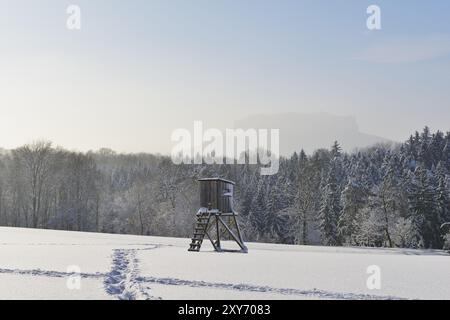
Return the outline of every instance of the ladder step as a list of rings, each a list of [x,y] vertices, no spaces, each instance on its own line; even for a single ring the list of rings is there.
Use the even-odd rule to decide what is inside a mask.
[[[198,215],[196,221],[196,223],[194,227],[194,234],[191,240],[190,246],[188,250],[189,251],[199,252],[207,231],[207,228],[209,224],[211,216],[208,214],[206,215]]]

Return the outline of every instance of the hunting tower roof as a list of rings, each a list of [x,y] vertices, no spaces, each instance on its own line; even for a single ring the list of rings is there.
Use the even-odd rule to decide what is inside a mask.
[[[235,182],[221,178],[200,178],[202,179],[198,179],[198,181],[221,181],[227,183],[229,183],[235,185]]]

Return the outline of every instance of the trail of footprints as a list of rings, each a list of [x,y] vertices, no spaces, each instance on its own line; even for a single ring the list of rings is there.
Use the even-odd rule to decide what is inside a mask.
[[[119,300],[134,300],[159,299],[150,295],[142,288],[141,284],[142,282],[137,279],[139,274],[138,261],[136,254],[138,250],[146,250],[159,248],[157,246],[153,246],[155,247],[143,249],[115,249],[113,253],[112,266],[112,270],[106,276],[104,282],[105,288],[107,293],[116,296]]]
[[[146,245],[146,247],[138,249],[113,249],[111,268],[110,273],[83,273],[78,275],[82,278],[103,279],[105,291],[110,295],[120,300],[138,300],[161,299],[150,294],[151,288],[147,285],[154,284],[176,286],[186,286],[194,288],[204,288],[230,290],[244,292],[273,293],[277,294],[304,297],[313,297],[325,299],[350,299],[354,300],[393,299],[397,300],[402,298],[390,296],[380,296],[364,294],[360,294],[333,292],[316,289],[306,290],[287,288],[276,288],[268,286],[261,286],[246,284],[213,283],[202,281],[185,280],[172,278],[167,278],[145,277],[140,276],[138,252],[146,250],[153,250],[161,247],[161,245]],[[37,269],[32,270],[4,269],[0,268],[0,274],[9,274],[39,276],[63,278],[73,276],[74,274],[56,271],[49,271]]]

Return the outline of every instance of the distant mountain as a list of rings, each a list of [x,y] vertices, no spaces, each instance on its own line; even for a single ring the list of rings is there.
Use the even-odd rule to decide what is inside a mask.
[[[385,138],[360,132],[355,118],[350,116],[337,116],[323,113],[311,114],[289,113],[281,114],[267,114],[253,115],[240,120],[235,121],[234,127],[245,129],[253,128],[258,129],[280,129],[280,153],[283,155],[290,155],[295,151],[303,149],[308,153],[320,148],[329,148],[336,139],[346,151],[350,151],[356,148],[366,147],[379,143],[393,142]]]

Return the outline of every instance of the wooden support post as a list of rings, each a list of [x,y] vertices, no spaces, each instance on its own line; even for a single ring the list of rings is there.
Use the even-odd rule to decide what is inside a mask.
[[[218,215],[215,216],[216,220],[216,230],[217,238],[216,243],[219,250],[217,251],[221,251],[220,236],[220,232],[219,219],[220,219]]]
[[[220,250],[216,245],[207,231],[206,230],[205,234],[210,241],[213,246],[215,250],[216,251],[220,251]]]
[[[221,218],[219,217],[218,219],[221,223],[226,229],[232,237],[238,244],[240,246],[242,250],[246,251],[247,249],[244,244],[243,245],[242,239],[238,238],[233,232]]]
[[[237,212],[236,215],[233,211],[234,215],[233,213],[233,219],[236,226],[236,231],[237,229],[238,236],[241,242],[244,246],[243,251],[244,249],[246,253],[248,250],[246,246],[244,245],[244,241],[242,237],[242,233],[241,233],[239,225],[237,221],[236,216]]]

